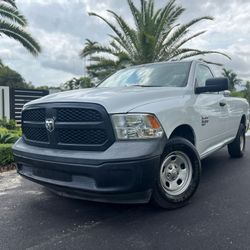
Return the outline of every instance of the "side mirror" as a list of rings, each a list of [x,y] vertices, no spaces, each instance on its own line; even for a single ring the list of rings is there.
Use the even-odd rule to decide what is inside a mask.
[[[229,82],[228,78],[224,78],[220,77],[222,78],[212,78],[207,80],[204,87],[198,87],[195,89],[195,93],[198,94],[208,92],[217,92],[224,91],[229,89]]]

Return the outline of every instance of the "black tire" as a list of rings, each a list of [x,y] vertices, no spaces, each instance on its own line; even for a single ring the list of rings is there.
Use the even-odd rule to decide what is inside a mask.
[[[174,209],[182,207],[186,205],[194,194],[198,186],[200,181],[201,169],[201,164],[199,156],[197,151],[193,144],[187,140],[183,138],[175,137],[177,138],[170,139],[167,144],[164,152],[162,156],[161,163],[158,169],[157,168],[157,173],[154,187],[151,200],[152,203],[157,206],[166,209]],[[190,174],[189,181],[186,188],[182,193],[174,195],[169,193],[163,186],[161,177],[162,179],[163,171],[166,176],[165,170],[162,171],[162,167],[170,169],[170,167],[164,167],[164,161],[173,154],[180,152],[185,154],[189,158],[189,162],[191,166],[192,170],[192,174]]]
[[[232,143],[228,144],[228,149],[229,155],[233,158],[239,158],[243,157],[245,149],[245,144],[246,140],[245,135],[245,126],[242,124],[240,124],[239,129],[237,133],[236,137]]]

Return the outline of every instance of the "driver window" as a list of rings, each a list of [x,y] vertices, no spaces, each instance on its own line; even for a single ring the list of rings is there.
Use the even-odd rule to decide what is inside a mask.
[[[199,87],[204,87],[205,85],[206,80],[210,78],[213,78],[214,77],[209,68],[203,65],[198,65],[196,73],[196,86]]]

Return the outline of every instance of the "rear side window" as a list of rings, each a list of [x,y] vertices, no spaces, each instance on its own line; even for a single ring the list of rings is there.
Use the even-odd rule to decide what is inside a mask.
[[[207,66],[203,65],[198,65],[196,72],[196,85],[197,87],[201,87],[205,86],[206,80],[211,78],[215,78],[214,77],[211,71]]]

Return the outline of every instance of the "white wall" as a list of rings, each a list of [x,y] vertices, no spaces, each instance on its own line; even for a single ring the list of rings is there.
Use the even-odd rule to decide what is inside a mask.
[[[9,87],[6,87],[0,86],[0,119],[2,119],[4,115],[7,119],[10,119],[10,98]]]

